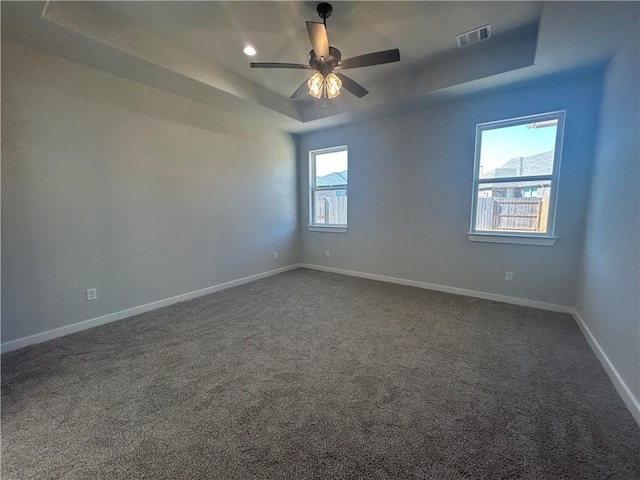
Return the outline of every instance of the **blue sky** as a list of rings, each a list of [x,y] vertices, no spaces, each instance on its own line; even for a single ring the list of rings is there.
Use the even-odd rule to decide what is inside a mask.
[[[502,165],[512,158],[523,156],[525,157],[555,149],[555,145],[557,126],[550,127],[529,129],[524,124],[510,127],[505,127],[482,131],[481,156],[481,168],[485,173]],[[316,154],[316,175],[320,177],[331,173],[344,171],[348,169],[348,155],[346,151]]]
[[[501,166],[510,159],[517,157],[523,157],[554,150],[556,137],[557,126],[533,129],[528,129],[525,124],[515,126],[482,131],[480,164],[484,173]]]

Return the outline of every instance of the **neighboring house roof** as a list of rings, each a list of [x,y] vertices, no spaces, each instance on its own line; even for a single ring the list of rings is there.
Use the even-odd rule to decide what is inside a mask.
[[[347,170],[342,172],[336,172],[320,177],[316,178],[316,186],[332,186],[347,185],[348,174]]]
[[[526,157],[517,157],[509,160],[500,167],[481,175],[480,179],[507,177],[545,175],[551,175],[553,167],[554,150]]]

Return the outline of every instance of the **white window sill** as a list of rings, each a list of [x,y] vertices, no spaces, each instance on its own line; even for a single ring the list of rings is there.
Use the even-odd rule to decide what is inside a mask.
[[[550,236],[519,234],[502,234],[490,233],[468,232],[468,241],[477,242],[530,245],[539,246],[552,246],[557,242],[557,237]]]
[[[349,227],[345,226],[327,226],[313,225],[309,225],[308,230],[312,232],[337,233],[346,233]]]

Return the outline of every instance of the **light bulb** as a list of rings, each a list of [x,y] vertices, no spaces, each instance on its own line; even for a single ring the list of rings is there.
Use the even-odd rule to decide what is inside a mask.
[[[257,50],[252,46],[251,45],[247,45],[243,50],[244,54],[248,56],[254,56],[257,54]]]
[[[327,76],[325,81],[326,85],[327,97],[330,99],[337,97],[340,93],[340,90],[342,86],[342,82],[339,77],[332,73],[329,73]]]
[[[317,72],[309,79],[307,84],[309,88],[309,94],[318,99],[322,97],[324,83],[324,79],[321,73]]]

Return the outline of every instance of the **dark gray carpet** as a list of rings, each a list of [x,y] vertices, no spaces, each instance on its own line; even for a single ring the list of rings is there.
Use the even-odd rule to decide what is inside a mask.
[[[342,479],[350,478],[377,479],[635,479],[640,478],[640,431],[570,316],[390,284],[300,269],[4,355],[2,359],[2,479]]]

